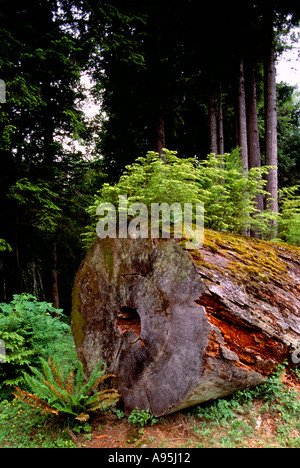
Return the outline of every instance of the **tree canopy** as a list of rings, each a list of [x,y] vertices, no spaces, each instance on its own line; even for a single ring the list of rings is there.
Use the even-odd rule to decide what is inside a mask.
[[[283,189],[299,184],[299,129],[300,103],[296,90],[286,84],[275,85],[275,59],[283,50],[282,36],[300,21],[299,7],[289,0],[271,2],[247,0],[240,5],[230,1],[218,5],[190,0],[175,1],[97,0],[39,0],[8,3],[1,0],[0,19],[0,78],[6,85],[6,102],[0,101],[0,152],[1,156],[0,199],[2,208],[0,216],[0,300],[10,300],[13,294],[28,291],[42,300],[51,300],[56,306],[69,307],[71,289],[75,273],[84,254],[84,246],[81,235],[89,221],[87,209],[94,201],[94,195],[104,183],[117,184],[124,168],[151,150],[162,156],[166,147],[179,152],[180,158],[195,158],[205,167],[207,154],[212,153],[223,155],[239,147],[244,170],[268,165],[280,168],[267,173],[267,189],[275,203],[263,194],[256,194],[256,208],[258,213],[271,206],[276,213],[278,186]],[[86,95],[79,78],[86,73],[93,81],[93,96],[100,104],[100,112],[92,122],[86,119],[80,107]],[[65,145],[67,139],[94,142],[94,149],[85,153]]]

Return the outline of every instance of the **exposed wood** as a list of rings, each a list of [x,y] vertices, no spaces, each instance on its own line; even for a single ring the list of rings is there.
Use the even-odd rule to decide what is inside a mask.
[[[157,417],[195,404],[227,395],[244,388],[260,384],[286,359],[292,366],[291,356],[300,341],[300,249],[265,242],[255,239],[206,231],[204,246],[199,250],[187,251],[175,240],[129,239],[105,239],[97,242],[87,255],[77,275],[73,293],[72,328],[78,354],[88,375],[102,358],[107,367],[107,372],[117,375],[116,383],[124,405],[125,411],[129,412],[137,406],[141,409],[149,409]]]

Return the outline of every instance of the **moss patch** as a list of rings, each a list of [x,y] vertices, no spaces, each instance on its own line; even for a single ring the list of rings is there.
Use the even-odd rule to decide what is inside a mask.
[[[209,269],[220,270],[219,267],[207,262],[205,256],[205,251],[209,251],[213,254],[218,253],[228,260],[226,267],[227,273],[239,280],[246,280],[261,281],[267,284],[270,280],[280,284],[293,282],[288,270],[286,261],[288,256],[293,261],[300,257],[300,248],[277,243],[269,242],[242,236],[225,233],[220,233],[208,230],[205,233],[204,245],[200,252],[192,252],[193,257],[197,263]]]

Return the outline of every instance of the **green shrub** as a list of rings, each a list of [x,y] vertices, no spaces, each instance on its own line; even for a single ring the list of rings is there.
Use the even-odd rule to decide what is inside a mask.
[[[45,302],[38,302],[34,296],[27,294],[15,295],[11,303],[0,303],[0,339],[4,341],[6,348],[6,363],[0,363],[0,379],[1,385],[0,394],[6,391],[4,387],[16,385],[20,386],[24,384],[24,379],[23,375],[24,371],[30,372],[30,366],[40,366],[40,357],[47,359],[49,355],[57,356],[64,365],[68,366],[77,360],[73,339],[69,325],[63,321],[65,318],[61,311],[52,307],[52,305]]]
[[[270,220],[276,220],[278,215],[268,210],[256,217],[255,197],[260,194],[267,194],[264,189],[266,184],[265,177],[271,167],[254,168],[249,170],[247,174],[243,173],[239,150],[235,149],[232,153],[219,156],[210,153],[205,161],[199,161],[194,158],[185,159],[177,157],[177,153],[164,149],[164,159],[160,158],[158,153],[150,152],[144,157],[137,158],[134,164],[127,166],[118,183],[113,186],[105,183],[101,190],[95,195],[93,205],[87,209],[91,217],[91,222],[83,236],[88,247],[96,240],[97,209],[101,203],[112,203],[117,210],[119,202],[119,196],[127,195],[128,207],[137,202],[145,204],[149,211],[152,203],[178,203],[183,207],[184,203],[204,203],[204,224],[207,228],[219,231],[226,231],[236,233],[242,233],[252,227],[269,236]]]
[[[69,423],[76,421],[86,421],[90,418],[88,413],[98,410],[104,411],[108,409],[113,405],[117,403],[119,396],[116,390],[112,389],[105,389],[94,393],[93,391],[100,386],[108,378],[114,376],[110,375],[104,375],[101,362],[96,366],[89,379],[85,379],[82,362],[78,362],[76,366],[69,372],[65,372],[59,363],[57,358],[52,359],[50,357],[47,362],[41,358],[42,370],[34,368],[30,368],[34,376],[24,373],[25,380],[32,393],[29,393],[17,387],[14,393],[15,397],[36,408],[40,409],[45,413],[53,414],[67,419]]]
[[[279,205],[280,209],[281,217],[279,221],[279,237],[284,241],[290,244],[300,246],[300,195],[299,197],[300,189],[300,185],[287,188],[279,189]]]

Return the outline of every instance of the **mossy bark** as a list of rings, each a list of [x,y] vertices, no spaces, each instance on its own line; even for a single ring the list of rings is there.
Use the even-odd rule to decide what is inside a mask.
[[[149,408],[156,417],[197,403],[227,395],[237,390],[260,384],[275,368],[277,363],[290,358],[294,344],[300,341],[300,306],[299,302],[300,276],[299,249],[290,249],[242,237],[219,234],[206,231],[204,247],[198,251],[187,251],[175,240],[109,239],[99,240],[87,255],[77,275],[73,293],[72,327],[78,355],[85,367],[87,374],[91,373],[97,362],[103,360],[109,372],[117,376],[116,383],[126,411],[129,412],[137,406],[141,409]]]

